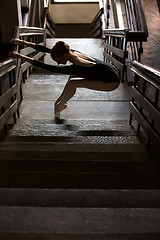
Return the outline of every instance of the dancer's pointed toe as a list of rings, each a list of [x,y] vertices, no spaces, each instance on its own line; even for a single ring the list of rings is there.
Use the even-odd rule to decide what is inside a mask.
[[[55,115],[56,119],[59,120],[60,118],[60,112],[56,112]]]
[[[60,104],[55,104],[54,109],[54,113],[56,118],[59,119],[60,119],[60,112],[64,110],[67,106],[66,102],[63,106],[60,106]]]

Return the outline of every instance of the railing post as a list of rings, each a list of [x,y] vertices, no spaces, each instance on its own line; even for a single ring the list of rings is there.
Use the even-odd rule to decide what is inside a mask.
[[[9,72],[9,76],[10,88],[15,84],[15,81],[14,76],[12,72]],[[14,123],[15,125],[17,121],[16,120],[16,113],[15,111],[13,115]],[[14,103],[15,99],[15,95],[13,98],[12,96],[11,102]]]
[[[133,87],[136,88],[137,80],[138,80],[138,76],[135,74],[133,83]],[[129,125],[132,125],[133,115],[131,111],[130,114]],[[134,105],[134,97],[132,97],[131,101]]]
[[[107,0],[107,20],[106,27],[108,30],[109,24],[110,12],[110,8],[111,8],[109,0]]]

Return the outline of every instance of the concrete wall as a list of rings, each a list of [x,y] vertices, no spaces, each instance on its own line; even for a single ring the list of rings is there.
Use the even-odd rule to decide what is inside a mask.
[[[55,23],[62,24],[67,23],[71,24],[78,23],[91,23],[91,22],[99,10],[99,6],[98,2],[97,4],[93,3],[95,4],[52,4],[50,7],[50,12],[53,19]]]
[[[11,39],[14,26],[20,26],[22,25],[21,8],[20,0],[3,0],[1,4],[0,11],[0,33],[1,39],[0,39],[2,44],[7,44],[9,41]]]

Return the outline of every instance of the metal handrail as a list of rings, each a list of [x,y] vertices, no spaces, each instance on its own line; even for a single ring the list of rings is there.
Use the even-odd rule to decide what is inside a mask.
[[[112,35],[110,36],[127,37],[125,38],[129,41],[147,41],[148,33],[147,25],[144,12],[142,6],[141,1],[139,0],[125,0],[124,2],[126,14],[127,22],[128,24],[127,28],[123,29],[118,28],[112,29],[104,29],[104,35],[107,36]]]
[[[131,125],[132,124],[133,116],[137,121],[137,136],[139,136],[141,127],[148,137],[148,144],[147,149],[149,150],[151,142],[154,148],[160,145],[160,129],[159,125],[160,119],[159,96],[160,92],[160,71],[149,66],[143,64],[137,61],[133,61],[132,71],[134,72],[135,76],[134,83],[131,90],[131,96],[132,98],[130,102],[130,119],[129,124]],[[151,92],[149,94],[148,91],[149,87]]]
[[[107,36],[122,37],[126,37],[128,30],[124,28],[123,29],[117,28],[113,29],[104,29],[104,35]]]
[[[31,34],[32,32],[33,34],[37,33],[35,34],[43,34],[44,32],[44,28],[34,27],[20,27],[22,26],[18,27],[19,29],[20,36],[24,36],[22,35],[27,33]]]
[[[4,74],[5,76],[5,70],[10,68],[11,66],[15,65],[15,60],[11,59],[8,59],[2,62],[0,62],[0,76],[1,78]]]
[[[156,87],[156,88],[160,90],[160,71],[156,69],[154,69],[154,68],[143,64],[137,61],[133,61],[133,65],[131,69],[132,69],[133,72],[144,79],[149,83]]]
[[[125,53],[125,58],[123,62],[126,68],[124,68],[126,72],[126,78],[130,81],[132,81],[132,74],[130,70],[130,62],[134,61],[135,60],[140,61],[141,59],[141,54],[143,53],[143,49],[142,42],[146,42],[148,37],[148,31],[145,17],[142,6],[140,0],[125,0],[125,6],[127,22],[128,22],[127,26],[124,28],[105,29],[103,30],[103,34],[106,39],[106,42],[113,46],[118,42],[118,43],[116,47],[120,48],[119,47],[120,44],[121,46],[125,52],[129,52],[128,57]],[[116,55],[113,49],[112,57]],[[114,4],[116,4],[116,1],[114,1]]]

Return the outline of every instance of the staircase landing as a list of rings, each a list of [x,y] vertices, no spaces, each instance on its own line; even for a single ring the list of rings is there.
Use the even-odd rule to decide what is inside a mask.
[[[53,109],[54,103],[60,94],[68,79],[68,75],[55,75],[49,72],[45,72],[38,68],[26,81],[26,83],[23,87],[24,100],[21,105],[21,118],[9,133],[11,135],[15,135],[30,136],[34,135],[45,136],[65,136],[76,137],[74,136],[81,132],[81,141],[83,142],[87,141],[86,139],[87,131],[90,131],[89,135],[93,135],[91,140],[88,136],[88,141],[92,142],[111,143],[127,143],[133,140],[133,143],[137,143],[137,139],[133,133],[127,135],[127,131],[131,132],[131,128],[128,126],[129,114],[129,93],[130,89],[124,84],[120,84],[119,88],[111,92],[102,92],[85,89],[78,89],[75,95],[68,103],[67,109],[61,113],[61,122],[63,126],[57,125],[54,118]],[[72,49],[76,49],[96,58],[103,60],[103,40],[99,39],[71,39],[68,38],[64,39],[47,39],[47,45],[50,49],[58,40],[63,40],[69,44]],[[56,64],[47,53],[45,57],[45,62],[51,64]],[[118,136],[113,136],[115,131],[118,131]],[[97,136],[97,141],[93,140],[93,136]],[[120,134],[123,130],[124,134]],[[67,128],[64,130],[64,125]]]

